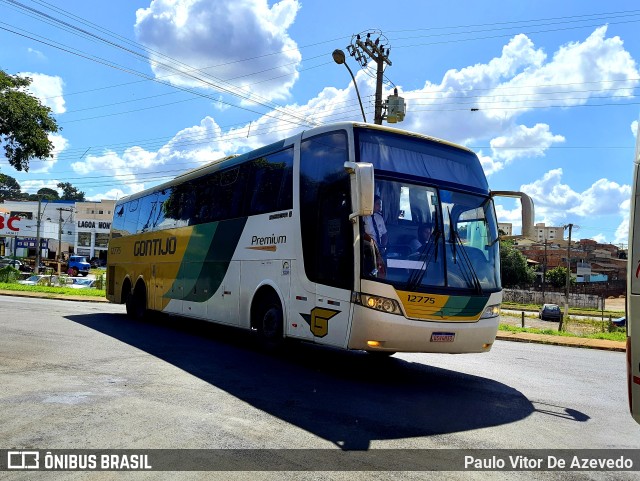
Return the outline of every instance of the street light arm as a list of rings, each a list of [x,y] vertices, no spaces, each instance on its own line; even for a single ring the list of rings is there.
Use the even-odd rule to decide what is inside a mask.
[[[354,76],[350,68],[346,63],[345,59],[345,55],[343,51],[339,49],[335,49],[332,54],[335,63],[340,64],[344,64],[348,71],[352,79],[356,92],[363,118],[365,123],[367,122],[361,98],[357,84]]]
[[[361,98],[357,84],[354,76],[349,66],[345,62],[344,64],[350,74],[355,88],[362,114],[364,122],[367,123],[367,122]]]

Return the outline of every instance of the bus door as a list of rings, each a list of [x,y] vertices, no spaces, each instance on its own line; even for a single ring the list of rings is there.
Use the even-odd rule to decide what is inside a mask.
[[[310,329],[313,334],[313,339],[315,343],[338,347],[347,348],[348,336],[350,330],[351,310],[351,291],[349,290],[318,284],[316,286],[315,306],[310,313]]]

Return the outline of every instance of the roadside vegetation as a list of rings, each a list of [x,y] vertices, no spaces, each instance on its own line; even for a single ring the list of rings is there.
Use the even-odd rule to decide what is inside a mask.
[[[569,316],[576,316],[580,315],[596,317],[603,317],[608,319],[609,315],[613,318],[621,317],[625,315],[624,311],[602,310],[591,308],[573,308],[569,307]],[[537,314],[541,307],[540,305],[532,304],[520,304],[508,302],[502,302],[502,309],[518,310]]]
[[[502,303],[503,312],[500,330],[514,332],[525,332],[549,335],[578,337],[619,341],[626,341],[626,328],[614,326],[611,320],[624,316],[624,312],[579,308],[569,308],[569,316],[564,318],[562,330],[558,330],[559,324],[555,322],[538,320],[538,312],[541,306],[535,305],[523,305],[511,303]],[[505,313],[505,310],[520,311],[525,313],[525,327],[521,326],[521,314],[514,313],[510,315]],[[532,320],[539,325],[540,323],[549,324],[550,328],[531,327]],[[581,316],[590,316],[588,318]]]
[[[4,282],[0,282],[0,290],[15,291],[25,292],[44,293],[49,294],[53,297],[56,295],[90,297],[105,297],[105,290],[92,288],[86,289],[76,289],[67,287],[47,286],[38,286],[22,285],[15,282],[8,283]]]
[[[625,342],[626,340],[626,332],[624,328],[615,328],[611,331],[587,333],[583,332],[580,334],[568,331],[559,331],[551,329],[525,328],[505,324],[501,324],[498,330],[503,331],[519,333],[530,333],[556,336],[575,337],[579,337],[593,339],[600,339]]]
[[[22,279],[27,275],[11,267],[7,267],[0,269],[0,290],[22,292],[38,293],[45,294],[49,297],[64,296],[87,297],[100,297],[104,298],[106,294],[104,289],[105,281],[105,270],[93,270],[89,273],[94,274],[99,288],[94,288],[78,289],[64,286],[50,285],[24,285],[17,282]]]

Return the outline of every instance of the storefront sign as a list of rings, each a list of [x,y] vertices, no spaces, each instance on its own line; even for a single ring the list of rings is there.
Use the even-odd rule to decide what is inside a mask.
[[[20,238],[16,239],[16,248],[36,248],[36,238],[30,237],[26,237],[24,238]],[[48,249],[48,239],[40,238],[40,245],[41,249]]]
[[[10,216],[7,214],[0,214],[0,236],[13,236],[18,235],[21,227],[25,219],[17,216]]]
[[[92,220],[77,220],[77,227],[80,229],[97,229],[95,228],[109,230],[111,226],[111,222],[101,221],[96,222]]]

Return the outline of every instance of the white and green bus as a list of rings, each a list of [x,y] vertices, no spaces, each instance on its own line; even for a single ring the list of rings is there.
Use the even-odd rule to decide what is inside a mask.
[[[223,159],[181,175],[174,180],[120,200],[116,205],[109,246],[107,277],[107,298],[114,303],[126,303],[128,315],[137,318],[154,311],[215,322],[255,331],[269,344],[289,338],[337,347],[386,354],[398,352],[472,353],[489,351],[497,334],[501,293],[498,229],[493,198],[477,156],[469,149],[422,135],[375,125],[348,122],[317,127],[256,150]],[[500,192],[504,195],[521,195],[524,233],[533,227],[533,204],[521,193]],[[384,241],[364,228],[379,201],[377,224],[386,231]],[[427,238],[417,235],[427,225]]]
[[[640,424],[640,124],[638,130],[635,152],[632,191],[630,209],[627,279],[626,314],[627,343],[626,347],[627,363],[627,379],[630,411],[635,420]]]

